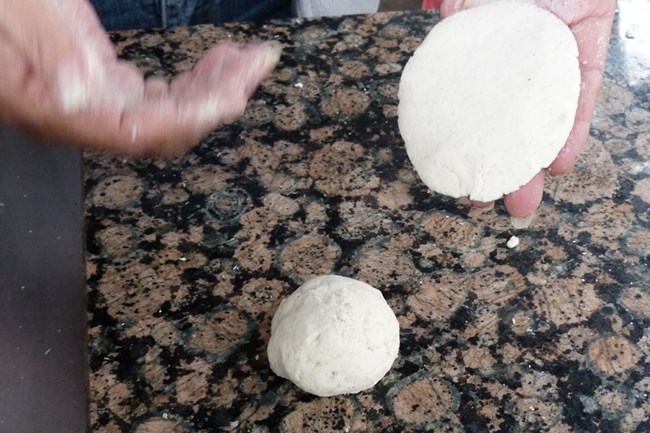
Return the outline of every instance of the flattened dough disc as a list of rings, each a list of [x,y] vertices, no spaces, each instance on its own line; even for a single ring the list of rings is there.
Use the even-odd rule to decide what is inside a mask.
[[[535,176],[540,170],[550,165],[564,145],[574,122],[580,88],[580,77],[577,44],[569,28],[553,14],[534,5],[516,0],[507,0],[490,3],[458,13],[444,20],[434,27],[405,66],[400,82],[398,116],[399,130],[405,142],[408,155],[422,181],[433,191],[454,197],[469,196],[472,200],[491,201],[516,190]]]

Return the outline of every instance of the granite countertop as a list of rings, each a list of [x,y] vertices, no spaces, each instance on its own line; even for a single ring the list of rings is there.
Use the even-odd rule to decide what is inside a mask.
[[[646,36],[636,24],[644,18],[627,6],[643,2],[620,1],[606,74],[590,139],[575,171],[561,178],[548,180],[541,210],[529,229],[514,232],[501,203],[493,210],[479,210],[449,198],[430,194],[413,172],[397,129],[396,98],[401,68],[438,17],[434,12],[383,13],[348,18],[181,28],[167,31],[123,32],[113,36],[124,58],[137,62],[147,73],[167,75],[186,70],[216,40],[276,39],[285,46],[282,62],[271,78],[263,83],[241,120],[215,132],[190,153],[172,160],[127,160],[90,152],[85,154],[87,267],[89,301],[90,422],[94,433],[305,432],[637,432],[650,432],[650,292],[648,262],[650,251],[650,66]],[[388,375],[371,390],[354,395],[317,399],[271,373],[266,354],[271,318],[280,300],[312,276],[329,273],[355,277],[381,289],[401,323],[401,354]],[[515,233],[522,243],[509,250],[505,242]]]

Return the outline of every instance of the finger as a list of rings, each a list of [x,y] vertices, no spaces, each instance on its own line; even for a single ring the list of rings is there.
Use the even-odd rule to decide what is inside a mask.
[[[544,183],[544,171],[540,171],[533,179],[514,192],[509,194],[504,197],[504,204],[508,212],[514,217],[526,217],[532,214],[540,205],[543,193]]]
[[[548,168],[549,175],[559,175],[569,172],[574,166],[577,161],[580,154],[589,135],[590,129],[590,122],[576,119],[571,131],[564,146],[558,154],[556,158]]]
[[[245,96],[250,96],[262,80],[274,69],[280,58],[281,52],[281,47],[278,43],[269,42],[261,44],[253,44],[242,47],[231,42],[223,42],[210,50],[197,64],[190,73],[190,81],[182,83],[186,86],[190,84],[198,84],[201,93],[206,82],[212,85],[228,83],[222,87],[244,92]],[[177,86],[174,82],[171,86]],[[185,88],[184,93],[189,89]]]
[[[277,44],[259,44],[242,47],[238,47],[230,42],[212,50],[204,57],[190,73],[183,74],[171,83],[171,91],[180,102],[185,116],[193,118],[199,123],[204,124],[208,130],[214,128],[216,123],[228,122],[242,113],[247,101],[263,79],[267,77],[279,60],[281,51]]]
[[[243,47],[228,44],[216,48],[207,54],[191,72],[182,74],[167,87],[159,81],[148,80],[145,92],[147,96],[142,106],[126,109],[119,120],[115,142],[120,144],[118,150],[131,154],[169,154],[182,152],[220,124],[230,121],[243,112],[250,95],[263,79],[267,77],[279,60],[280,52],[276,45],[265,44]]]
[[[550,174],[562,174],[572,169],[576,162],[588,137],[591,122],[602,80],[611,29],[611,19],[610,15],[606,15],[575,24],[572,29],[578,45],[581,74],[581,87],[574,125],[563,148],[549,168]]]

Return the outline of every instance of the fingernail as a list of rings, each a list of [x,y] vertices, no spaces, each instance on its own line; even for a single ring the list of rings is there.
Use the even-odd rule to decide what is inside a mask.
[[[534,211],[533,213],[527,216],[523,217],[516,217],[512,216],[511,219],[511,223],[513,227],[514,228],[519,230],[520,229],[525,229],[529,227],[537,214]]]
[[[282,52],[282,47],[279,43],[271,41],[264,43],[266,50],[264,61],[263,65],[264,69],[273,70],[280,60]]]

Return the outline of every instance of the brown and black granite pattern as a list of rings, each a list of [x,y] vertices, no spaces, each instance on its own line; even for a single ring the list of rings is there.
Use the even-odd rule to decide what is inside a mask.
[[[438,17],[433,13],[417,12],[330,19],[124,33],[113,36],[124,57],[136,62],[149,73],[166,75],[184,71],[216,40],[278,39],[285,47],[282,63],[256,94],[242,119],[213,133],[192,152],[172,160],[126,160],[90,152],[85,158],[91,421],[95,433],[312,432],[577,432],[650,432],[650,293],[648,261],[650,252],[650,80],[630,78],[625,49],[634,41],[617,25],[591,137],[576,169],[570,175],[549,180],[539,214],[529,229],[514,232],[501,204],[493,210],[472,209],[465,203],[429,193],[415,175],[405,153],[396,124],[396,97],[401,68]],[[389,374],[373,389],[354,395],[317,399],[270,372],[266,354],[272,316],[279,302],[308,278],[329,272],[361,279],[381,289],[401,323],[401,354]],[[506,242],[515,232],[522,243],[508,250]]]

